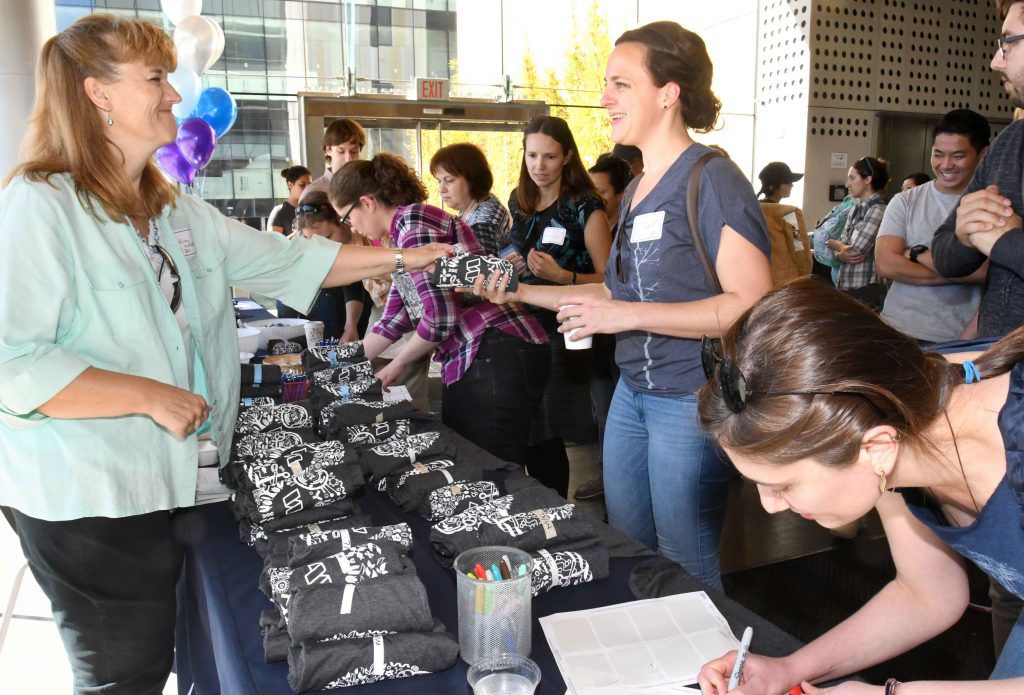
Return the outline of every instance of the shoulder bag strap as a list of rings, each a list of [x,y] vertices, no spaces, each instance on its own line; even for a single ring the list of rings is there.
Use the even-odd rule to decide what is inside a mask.
[[[721,156],[719,152],[713,150],[700,157],[692,167],[688,183],[687,198],[687,213],[691,234],[698,257],[704,269],[706,282],[709,290],[712,294],[722,294],[723,290],[711,259],[704,244],[699,225],[698,207],[700,191],[700,181],[703,169],[710,159]]]

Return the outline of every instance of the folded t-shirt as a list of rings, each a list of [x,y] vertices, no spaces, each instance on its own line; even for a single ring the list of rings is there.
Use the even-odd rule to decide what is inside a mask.
[[[384,390],[381,381],[376,378],[368,378],[346,383],[324,383],[320,384],[314,383],[310,392],[310,399],[320,402],[327,402],[338,399],[345,400],[358,397],[368,400],[379,400],[383,399]],[[320,374],[324,372],[316,372]]]
[[[273,430],[306,430],[313,428],[316,416],[318,411],[309,400],[269,406],[258,406],[246,409],[238,414],[235,427],[235,433],[241,435],[265,432]]]
[[[417,511],[420,516],[430,521],[437,521],[499,496],[499,492],[495,483],[488,481],[471,481],[467,482],[458,482],[435,489],[428,493]]]
[[[375,379],[372,364],[368,361],[343,364],[336,367],[325,368],[312,373],[311,378],[313,385],[322,386],[333,384],[353,384],[365,382],[371,382]]]
[[[381,481],[393,471],[416,461],[437,457],[453,457],[457,449],[454,439],[439,432],[433,431],[410,435],[404,438],[395,438],[373,447],[360,449],[358,454],[360,465],[366,474],[375,480]]]
[[[260,455],[255,462],[243,464],[242,473],[239,477],[238,489],[249,492],[257,487],[265,487],[295,476],[314,468],[323,468],[354,464],[357,458],[355,449],[338,441],[318,441],[302,443],[280,451],[268,452],[264,455]]]
[[[457,483],[479,482],[481,475],[480,468],[470,463],[459,463],[450,459],[433,459],[425,461],[420,461],[400,467],[382,481],[386,491],[393,502],[406,511],[416,511],[422,507],[427,497],[436,489]]]
[[[297,692],[350,686],[443,671],[455,665],[459,650],[458,641],[450,634],[443,631],[392,633],[360,638],[346,638],[302,644],[291,649],[288,656],[289,666],[288,683]]]
[[[535,597],[554,588],[572,586],[606,578],[609,571],[609,558],[607,548],[596,540],[592,545],[573,550],[557,551],[539,550],[532,556],[531,591]]]
[[[338,438],[346,426],[362,424],[378,424],[383,422],[407,418],[414,412],[411,401],[366,400],[361,398],[352,398],[348,400],[336,399],[321,404],[317,421],[317,430],[324,439]]]
[[[341,517],[348,517],[358,510],[352,498],[345,497],[334,501],[324,506],[307,508],[284,516],[272,519],[262,524],[263,532],[269,533],[292,527],[313,524]]]
[[[276,553],[276,557],[281,559],[272,564],[283,565],[287,563],[288,536],[304,532],[316,532],[329,528],[344,528],[371,524],[369,515],[352,513],[306,523],[300,522],[289,524],[268,533],[264,530],[263,525],[254,523],[248,518],[241,520],[239,524],[240,540],[253,548],[264,558]]]
[[[406,438],[411,432],[411,421],[406,418],[398,420],[356,425],[346,425],[333,437],[359,448],[375,446],[395,438]]]
[[[355,465],[344,465],[320,467],[314,464],[296,475],[276,479],[270,484],[254,487],[251,498],[246,498],[246,507],[253,521],[264,524],[312,509],[325,507],[339,500],[351,499],[364,483],[361,469]]]
[[[322,530],[315,532],[300,533],[289,537],[287,563],[289,567],[295,568],[330,556],[354,546],[375,541],[386,541],[392,544],[404,554],[408,554],[412,545],[412,532],[408,524],[401,523],[387,526],[368,526]]]
[[[302,357],[302,365],[309,374],[323,369],[339,366],[342,363],[348,363],[364,361],[365,357],[362,341],[354,341],[335,345],[313,346],[307,347]]]
[[[433,623],[425,589],[415,572],[391,575],[355,584],[317,584],[293,588],[291,594],[287,617],[289,634],[294,645],[355,631],[378,630],[401,632],[422,632],[431,630]]]

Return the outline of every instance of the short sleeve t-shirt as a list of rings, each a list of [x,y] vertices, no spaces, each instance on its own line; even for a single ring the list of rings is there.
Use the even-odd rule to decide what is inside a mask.
[[[692,166],[711,149],[695,143],[684,151],[645,198],[630,210],[624,205],[620,213],[619,228],[605,272],[605,282],[615,300],[673,303],[699,300],[710,296],[703,267],[697,255],[687,218],[686,192]],[[700,341],[660,335],[643,331],[629,331],[617,334],[616,360],[626,384],[633,390],[671,396],[692,393],[706,381],[700,363]],[[713,261],[717,256],[723,226],[728,225],[768,257],[770,244],[763,216],[750,184],[733,162],[722,157],[708,161],[702,173],[698,211],[702,240]],[[619,282],[617,268],[621,264],[625,282]]]
[[[915,285],[894,281],[887,295],[881,315],[890,325],[917,339],[935,342],[956,340],[977,311],[981,296],[981,284],[954,284],[931,286]],[[879,237],[891,236],[904,239],[908,247],[922,245],[930,247],[934,233],[957,205],[960,195],[941,193],[931,181],[896,195],[888,204],[878,233]]]

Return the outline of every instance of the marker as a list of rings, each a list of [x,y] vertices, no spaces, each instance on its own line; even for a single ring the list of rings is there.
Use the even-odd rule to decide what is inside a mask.
[[[803,691],[801,685],[796,685],[791,688],[789,695],[803,695]]]
[[[502,580],[507,580],[511,578],[511,572],[508,565],[503,558],[499,564]]]
[[[499,569],[497,564],[492,564],[491,568],[491,572],[495,581],[501,581],[503,577]]]
[[[486,574],[483,566],[479,563],[477,563],[474,568],[474,572],[476,575],[477,579],[482,580],[486,579]]]
[[[517,574],[517,576],[524,576],[527,572],[527,568],[526,564],[521,564],[518,569]]]
[[[752,637],[752,627],[746,627],[742,636],[741,642],[734,664],[733,670],[728,685],[728,690],[731,690],[739,686],[745,661],[747,657]]]
[[[491,570],[486,570],[485,575],[486,580],[489,581],[494,581],[494,578],[492,573]]]
[[[472,572],[467,572],[466,575],[468,578],[473,579],[477,579],[476,575]]]

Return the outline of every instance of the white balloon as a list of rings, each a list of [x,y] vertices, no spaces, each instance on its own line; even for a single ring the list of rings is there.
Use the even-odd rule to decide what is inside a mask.
[[[168,76],[168,81],[180,94],[182,101],[172,107],[173,114],[180,120],[187,118],[195,108],[202,90],[202,84],[198,75],[190,68],[183,64],[179,64],[177,70]]]
[[[174,31],[174,41],[177,51],[179,65],[184,65],[200,76],[219,59],[224,49],[224,36],[222,28],[216,22],[208,18],[194,15],[185,18],[179,23]]]
[[[161,0],[161,8],[172,24],[176,26],[185,18],[194,15],[200,15],[202,11],[203,0]]]

